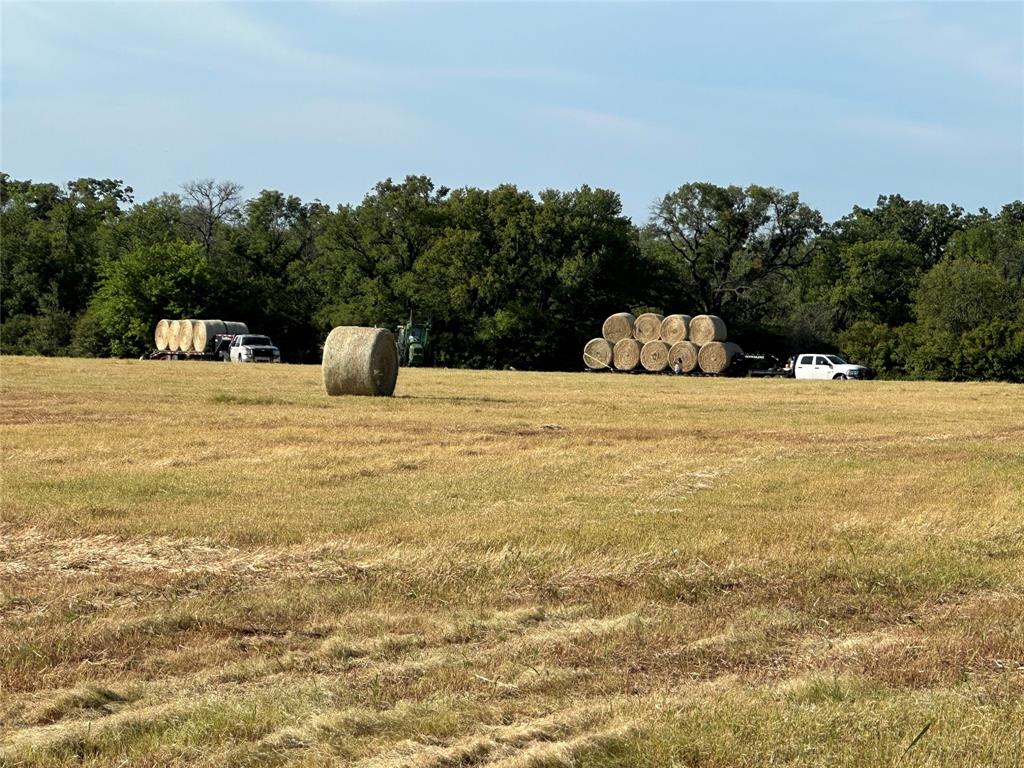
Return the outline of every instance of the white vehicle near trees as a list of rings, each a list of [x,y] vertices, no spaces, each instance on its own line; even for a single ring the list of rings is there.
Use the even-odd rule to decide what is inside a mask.
[[[280,350],[274,345],[269,337],[264,335],[239,334],[234,337],[228,347],[228,359],[232,362],[280,362]]]
[[[801,354],[797,356],[794,366],[794,378],[801,379],[838,380],[869,378],[870,372],[866,367],[849,363],[839,356],[831,354]]]

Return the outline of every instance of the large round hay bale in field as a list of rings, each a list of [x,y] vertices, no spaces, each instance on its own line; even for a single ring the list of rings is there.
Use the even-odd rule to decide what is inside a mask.
[[[322,367],[324,385],[329,396],[346,395],[389,396],[393,394],[397,378],[399,363],[396,343],[392,333],[384,329],[347,326],[339,326],[331,331],[324,344]]]
[[[602,327],[602,337],[614,344],[623,339],[632,338],[635,319],[633,315],[626,312],[612,314],[605,321]]]
[[[660,339],[663,316],[653,313],[645,313],[636,318],[633,328],[633,337],[642,344]]]
[[[246,324],[242,322],[229,321],[225,321],[225,333],[236,335],[243,334],[248,334],[249,330]]]
[[[661,326],[660,338],[670,346],[678,342],[686,340],[689,330],[689,326],[691,319],[690,315],[676,314],[665,316]]]
[[[220,320],[210,319],[193,320],[193,328],[192,345],[194,350],[198,352],[205,352],[217,334],[222,334],[227,333],[226,327],[224,322]]]
[[[692,319],[689,325],[689,340],[699,345],[703,345],[713,341],[726,341],[726,325],[720,317],[712,315],[698,315]]]
[[[616,369],[626,371],[635,369],[639,363],[640,358],[641,346],[639,342],[631,338],[626,338],[619,341],[614,345],[613,352],[613,364]]]
[[[646,343],[642,348],[640,358],[642,366],[647,370],[653,372],[659,372],[665,370],[668,365],[668,356],[669,346],[664,342],[660,340],[655,340]]]
[[[168,337],[170,325],[170,321],[165,319],[161,319],[156,326],[154,334],[154,340],[157,350],[162,351],[166,350],[168,347]]]
[[[606,338],[596,338],[589,341],[585,346],[583,352],[583,356],[584,362],[587,368],[595,370],[607,369],[611,367],[613,356],[613,346]]]
[[[170,351],[175,352],[179,350],[179,340],[181,321],[179,320],[174,320],[170,322],[167,337],[168,344],[167,347]]]
[[[689,373],[696,369],[698,365],[698,357],[699,347],[692,342],[684,340],[676,343],[671,346],[668,353],[668,363],[670,368],[675,371],[678,362],[678,372]]]
[[[731,342],[723,342],[713,341],[701,346],[698,356],[698,364],[703,372],[717,374],[722,373],[727,370],[736,356],[743,353],[739,346]]]
[[[179,330],[179,351],[186,352],[191,351],[193,347],[194,327],[194,320],[190,319],[184,319],[180,321]]]

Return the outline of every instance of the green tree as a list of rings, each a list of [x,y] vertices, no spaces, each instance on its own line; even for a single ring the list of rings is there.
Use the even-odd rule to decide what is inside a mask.
[[[193,317],[205,315],[209,270],[201,245],[194,243],[171,242],[147,246],[138,246],[106,265],[99,288],[91,303],[89,316],[109,342],[109,354],[120,357],[138,355],[152,348],[152,334],[156,321],[163,317]]]
[[[795,271],[809,263],[816,249],[815,238],[825,227],[821,215],[800,201],[798,194],[754,185],[744,189],[735,186],[721,187],[708,183],[690,183],[663,197],[654,210],[645,235],[659,242],[661,255],[673,269],[679,291],[668,297],[675,306],[688,306],[697,311],[724,315],[733,320],[760,317],[773,304],[783,282],[793,277]]]
[[[3,290],[0,318],[3,349],[7,352],[56,354],[66,352],[74,321],[85,309],[95,288],[100,266],[111,245],[112,233],[122,213],[121,206],[132,202],[132,190],[119,180],[78,179],[63,186],[12,180],[7,174],[0,174],[0,240],[2,247],[0,274]]]

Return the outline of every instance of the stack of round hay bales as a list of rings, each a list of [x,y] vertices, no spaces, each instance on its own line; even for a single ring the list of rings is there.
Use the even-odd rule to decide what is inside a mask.
[[[157,323],[154,333],[154,341],[158,351],[185,352],[195,351],[201,353],[206,352],[211,342],[217,334],[245,334],[249,332],[247,325],[241,322],[215,320],[191,319],[171,320],[163,319]]]
[[[613,345],[622,339],[633,338],[635,319],[633,315],[627,312],[612,314],[605,321],[602,327],[602,337],[608,341]]]
[[[641,346],[637,340],[632,338],[623,338],[614,345],[613,352],[613,363],[615,368],[619,370],[626,371],[634,370],[640,362]]]
[[[345,395],[390,396],[394,392],[399,366],[397,347],[393,334],[385,329],[347,326],[333,328],[324,343],[322,365],[323,382],[329,396]]]
[[[698,315],[691,320],[689,326],[689,340],[700,346],[714,341],[723,342],[727,339],[726,325],[720,317],[713,315]]]
[[[613,344],[606,339],[602,337],[589,340],[584,348],[583,355],[584,362],[587,368],[594,370],[602,370],[611,368],[613,359]]]
[[[161,319],[156,326],[154,334],[154,340],[157,350],[162,351],[167,350],[169,341],[168,338],[170,326],[170,321],[166,319]]]
[[[723,373],[728,369],[732,362],[742,351],[739,346],[731,342],[711,341],[701,346],[698,356],[698,362],[701,370],[707,373],[718,374]]]
[[[668,370],[689,373],[699,369],[707,373],[720,374],[728,370],[736,356],[743,353],[738,346],[726,341],[727,331],[724,321],[716,315],[670,314],[666,316],[651,312],[635,316],[631,313],[621,312],[609,316],[602,325],[602,337],[589,340],[583,350],[584,364],[592,370],[605,370],[613,368],[622,371],[632,371],[641,365],[646,371],[657,372]]]

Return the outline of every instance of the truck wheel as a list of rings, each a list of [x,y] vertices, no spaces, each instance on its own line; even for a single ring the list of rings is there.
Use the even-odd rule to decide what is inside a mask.
[[[833,377],[834,380],[846,380],[849,378],[844,374],[838,374]]]

